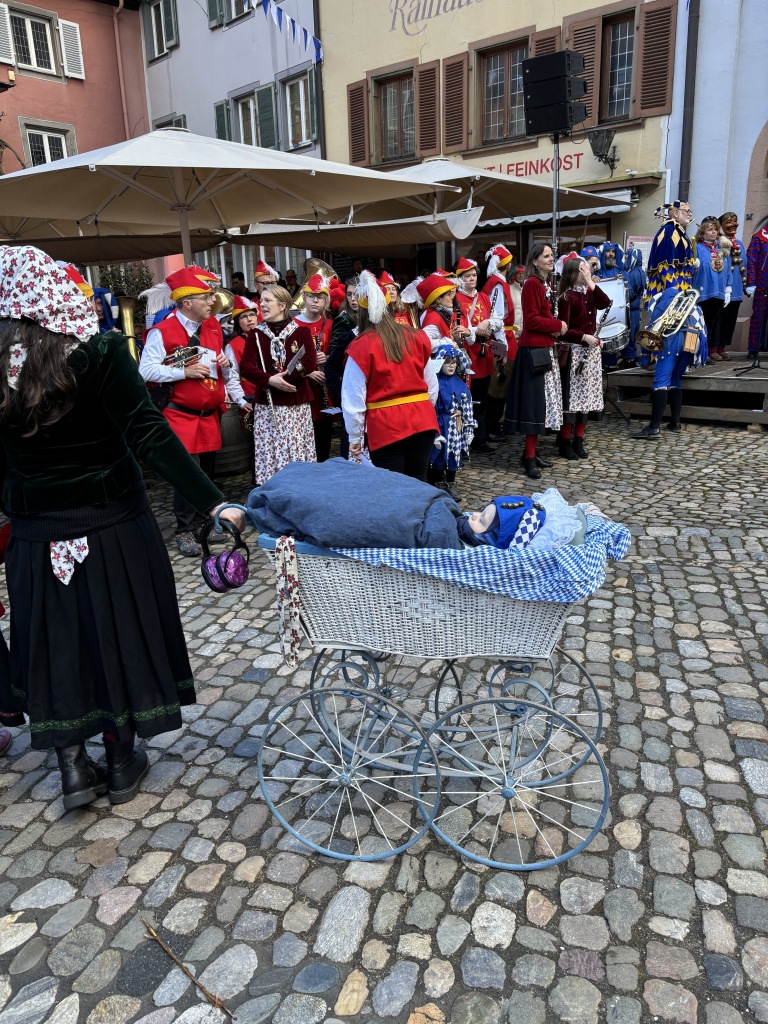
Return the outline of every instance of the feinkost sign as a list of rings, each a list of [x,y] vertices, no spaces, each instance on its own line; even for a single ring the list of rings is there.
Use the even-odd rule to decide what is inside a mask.
[[[483,0],[390,0],[390,11],[392,15],[392,19],[389,31],[394,31],[399,28],[403,33],[409,36],[415,36],[425,31],[428,22],[445,14],[454,12],[483,2]]]
[[[520,160],[515,162],[501,163],[485,166],[484,170],[497,172],[511,176],[529,178],[537,175],[552,174],[554,167],[554,156],[545,158]],[[579,170],[585,152],[578,152],[561,156],[558,161],[558,169],[562,171]]]

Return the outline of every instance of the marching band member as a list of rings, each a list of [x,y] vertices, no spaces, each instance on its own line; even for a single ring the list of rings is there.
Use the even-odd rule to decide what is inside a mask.
[[[232,312],[233,333],[225,347],[225,353],[232,366],[232,374],[226,385],[228,395],[244,411],[249,413],[252,409],[251,400],[256,390],[255,385],[241,376],[239,369],[243,354],[246,335],[259,323],[259,315],[255,302],[242,295],[236,295]]]
[[[387,312],[387,297],[371,272],[363,271],[358,288],[359,316],[359,336],[349,345],[342,386],[342,408],[350,442],[350,459],[360,460],[365,436],[373,465],[426,481],[430,454],[438,425],[434,406],[438,392],[438,385],[431,359],[432,347],[426,333],[396,322]]]
[[[698,304],[703,315],[706,326],[708,343],[712,345],[708,357],[710,361],[719,361],[724,357],[716,351],[720,320],[724,308],[730,304],[732,289],[731,283],[732,271],[730,256],[731,248],[730,240],[722,234],[719,220],[710,216],[702,219],[695,237],[698,265],[692,282],[693,286],[699,293]]]
[[[504,436],[504,418],[507,399],[512,377],[513,360],[508,358],[508,348],[503,354],[494,356],[494,371],[490,381],[486,406],[486,418],[489,440],[502,440]],[[514,314],[514,322],[512,326],[512,333],[515,339],[519,338],[522,327],[522,288],[525,278],[525,266],[519,265],[514,268],[509,288]]]
[[[257,386],[253,408],[255,453],[254,470],[255,482],[258,487],[289,462],[301,461],[316,462],[316,451],[310,404],[313,397],[310,381],[322,379],[322,374],[317,374],[317,354],[310,330],[307,326],[291,318],[290,309],[293,301],[288,291],[277,284],[267,284],[261,291],[262,322],[247,335],[240,367],[241,373]]]
[[[475,410],[476,428],[471,450],[479,454],[491,454],[494,450],[487,442],[487,425],[486,412],[488,392],[494,369],[494,354],[490,344],[491,336],[503,328],[503,319],[492,314],[490,300],[486,294],[477,290],[477,264],[471,259],[462,256],[456,264],[456,273],[459,285],[456,297],[461,314],[460,325],[468,331],[463,340],[470,362],[472,374],[468,381]]]
[[[357,335],[358,301],[357,295],[358,277],[352,276],[346,280],[344,287],[345,291],[345,298],[338,306],[332,326],[332,336],[331,345],[325,365],[326,383],[331,399],[335,406],[341,407],[341,389],[347,348]],[[349,458],[349,439],[343,417],[341,423],[340,454],[341,458]]]
[[[647,278],[646,302],[651,324],[663,314],[679,293],[690,291],[697,261],[686,227],[695,219],[687,201],[677,200],[667,206],[658,208],[655,215],[666,220],[654,238],[650,251]],[[654,375],[650,423],[638,433],[631,435],[634,439],[659,439],[661,420],[669,397],[671,416],[667,429],[673,432],[681,431],[680,419],[682,404],[682,376],[694,358],[692,335],[697,333],[700,345],[706,341],[706,330],[700,310],[695,307],[676,333],[666,338],[662,349],[658,354]]]
[[[294,316],[294,320],[308,328],[312,336],[317,358],[317,375],[311,384],[313,396],[311,406],[316,445],[317,462],[323,462],[329,459],[333,425],[331,416],[321,411],[330,407],[325,386],[325,377],[324,368],[331,342],[332,330],[332,320],[327,314],[330,301],[330,289],[331,281],[318,272],[308,278],[301,290],[304,297],[303,310]]]
[[[277,271],[263,260],[259,260],[254,270],[254,291],[253,298],[259,303],[260,297],[263,290],[268,284],[277,284],[279,280],[279,276]],[[261,311],[259,308],[259,313],[261,316]]]
[[[394,279],[385,269],[378,277],[379,284],[385,289],[389,297],[388,306],[390,315],[399,323],[413,327],[418,327],[418,318],[412,305],[408,305],[402,300],[398,286]]]
[[[568,329],[561,339],[560,371],[563,401],[563,423],[557,440],[558,453],[567,460],[586,459],[587,455],[583,442],[587,421],[586,414],[591,411],[601,411],[604,407],[600,345],[596,332],[597,310],[608,309],[612,300],[592,281],[591,269],[586,261],[573,253],[564,262],[558,290],[558,316],[567,323]]]
[[[623,267],[627,283],[629,306],[629,341],[621,352],[624,368],[632,367],[637,364],[637,350],[636,339],[637,331],[640,325],[641,310],[646,284],[646,276],[643,266],[643,258],[641,249],[633,247],[628,247],[624,255],[624,262]]]
[[[550,468],[551,464],[537,457],[537,437],[547,429],[559,430],[562,424],[562,395],[559,374],[553,355],[554,338],[564,335],[569,325],[552,315],[548,280],[554,268],[554,258],[550,244],[536,242],[530,249],[526,263],[526,279],[522,290],[523,324],[517,356],[514,363],[507,407],[505,433],[519,432],[525,434],[525,447],[521,462],[527,477],[537,480],[541,475],[539,467]]]
[[[731,293],[730,302],[721,313],[719,324],[719,331],[717,339],[710,339],[710,352],[713,343],[722,360],[730,361],[730,355],[725,350],[731,345],[737,322],[740,305],[744,298],[746,283],[745,247],[743,241],[737,238],[737,232],[739,227],[737,214],[733,212],[725,212],[719,217],[723,233],[729,240],[731,244],[729,259],[731,266]]]
[[[208,476],[212,477],[215,454],[221,447],[220,410],[225,400],[225,375],[229,377],[229,361],[224,353],[224,340],[220,324],[211,314],[214,297],[212,289],[193,270],[184,267],[165,278],[177,309],[148,332],[138,370],[149,385],[171,385],[169,399],[163,409],[164,416],[187,450]],[[181,554],[191,557],[201,552],[194,534],[206,520],[179,491],[175,491],[173,505],[176,521],[176,543]],[[189,346],[203,350],[201,360],[176,367],[167,362],[177,351]]]
[[[503,319],[503,337],[499,331],[496,335],[499,341],[506,341],[507,357],[511,363],[516,357],[518,341],[514,330],[515,324],[515,308],[507,277],[512,265],[512,255],[506,247],[500,244],[489,250],[486,256],[487,262],[487,279],[483,287],[483,293],[489,297],[491,309],[496,317]]]
[[[469,330],[460,325],[455,313],[453,300],[457,289],[456,279],[437,272],[421,280],[416,284],[415,289],[420,301],[424,308],[420,320],[422,329],[430,340],[433,352],[443,343],[452,343],[459,347],[463,339],[469,336]]]

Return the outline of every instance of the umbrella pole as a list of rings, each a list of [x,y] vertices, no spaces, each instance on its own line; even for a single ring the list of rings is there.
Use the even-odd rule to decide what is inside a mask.
[[[179,211],[179,217],[183,256],[184,257],[185,265],[189,266],[193,262],[192,257],[191,243],[188,219],[188,210],[182,207]]]

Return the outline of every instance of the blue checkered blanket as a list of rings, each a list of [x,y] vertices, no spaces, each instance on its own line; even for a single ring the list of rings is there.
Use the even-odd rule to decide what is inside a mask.
[[[574,602],[590,595],[604,583],[607,559],[619,560],[626,555],[632,537],[625,526],[595,515],[587,514],[587,530],[583,545],[565,545],[553,551],[511,548],[505,551],[488,546],[481,546],[462,550],[379,548],[334,549],[344,556],[376,566],[385,565],[405,572],[435,577],[452,583],[462,588],[499,594],[526,601]]]

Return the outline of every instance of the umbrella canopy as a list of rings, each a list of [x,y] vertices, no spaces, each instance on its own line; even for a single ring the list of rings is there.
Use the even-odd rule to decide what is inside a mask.
[[[444,242],[470,237],[483,214],[483,208],[479,206],[467,211],[408,218],[396,221],[352,224],[314,225],[290,224],[254,224],[245,235],[232,234],[229,239],[234,244],[275,245],[354,255],[369,251],[382,256],[411,255],[417,243]]]
[[[350,220],[350,207],[354,206],[353,216],[368,222],[408,217],[427,212],[450,212],[481,205],[485,208],[485,218],[511,218],[535,216],[552,207],[552,184],[510,176],[476,167],[460,161],[446,158],[434,158],[417,165],[390,172],[389,177],[400,180],[417,181],[424,185],[446,184],[461,187],[462,193],[449,192],[431,195],[413,193],[409,196],[387,197],[370,203],[354,204],[351,199],[324,219],[337,222]],[[573,189],[561,187],[558,191],[560,211],[580,210],[597,205],[622,211],[621,201]]]
[[[32,244],[46,253],[54,259],[85,265],[138,261],[178,254],[182,251],[183,245],[181,236],[178,231],[174,234],[115,234],[100,236],[80,236],[5,240],[5,244],[16,245]],[[190,233],[190,249],[193,254],[211,249],[227,239],[221,232],[198,231]]]
[[[152,234],[180,230],[186,260],[191,260],[190,230],[198,229],[217,230],[253,222],[268,211],[270,218],[305,216],[313,219],[333,208],[421,194],[434,194],[447,187],[318,159],[199,136],[182,129],[161,129],[128,141],[0,177],[0,221],[5,222],[7,236],[12,237],[29,217],[49,222],[48,236],[81,233],[61,230],[56,221],[95,226],[100,235],[102,218],[123,231],[152,224]],[[18,217],[18,210],[24,210],[28,217]]]

